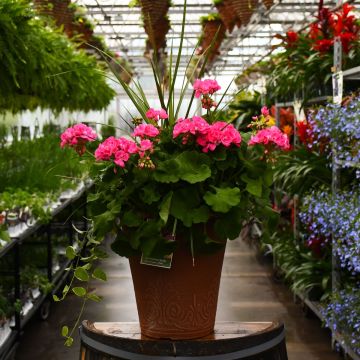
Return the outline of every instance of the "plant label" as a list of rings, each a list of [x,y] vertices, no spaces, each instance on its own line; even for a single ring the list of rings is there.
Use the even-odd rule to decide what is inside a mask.
[[[341,104],[343,96],[343,75],[342,71],[336,72],[338,73],[333,74],[333,102],[336,104]]]
[[[157,258],[151,257],[147,257],[143,255],[142,255],[140,264],[158,267],[163,268],[170,269],[172,264],[173,254],[169,254],[171,255],[166,255],[162,257]]]

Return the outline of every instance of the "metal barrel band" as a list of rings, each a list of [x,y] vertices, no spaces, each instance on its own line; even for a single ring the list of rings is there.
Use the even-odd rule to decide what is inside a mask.
[[[226,354],[211,355],[203,356],[157,356],[134,353],[114,348],[108,345],[103,344],[100,342],[91,338],[85,334],[80,327],[80,334],[82,342],[94,349],[108,355],[116,357],[120,359],[129,360],[172,360],[175,358],[178,360],[194,360],[198,359],[205,360],[234,360],[241,359],[262,353],[273,348],[281,343],[285,338],[285,331],[283,328],[282,332],[272,339],[266,342],[249,348]]]

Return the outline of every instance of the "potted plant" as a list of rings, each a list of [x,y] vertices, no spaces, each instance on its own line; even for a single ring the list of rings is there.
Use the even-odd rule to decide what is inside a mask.
[[[88,202],[92,226],[78,250],[71,246],[67,248],[66,253],[69,259],[77,259],[70,268],[73,272],[73,277],[85,283],[92,277],[106,281],[105,273],[95,266],[95,261],[104,257],[101,245],[106,234],[111,233],[116,237],[111,249],[118,254],[129,258],[133,278],[142,334],[157,338],[185,339],[205,336],[213,331],[222,263],[227,240],[237,238],[244,224],[255,216],[262,221],[265,235],[267,226],[273,224],[277,217],[271,206],[270,197],[274,151],[289,148],[288,136],[267,122],[268,109],[262,108],[263,115],[256,120],[250,132],[241,134],[230,122],[221,121],[214,95],[221,88],[214,79],[196,80],[193,85],[193,97],[201,100],[204,113],[201,117],[190,114],[192,100],[184,112],[180,114],[183,97],[190,82],[184,81],[179,101],[175,103],[174,88],[181,55],[181,48],[176,59],[170,58],[170,63],[177,64],[170,71],[169,96],[166,100],[155,70],[155,77],[161,109],[157,110],[150,107],[142,89],[136,94],[119,78],[120,83],[131,99],[138,112],[134,119],[133,131],[129,136],[119,138],[109,137],[95,147],[97,135],[92,129],[80,123],[69,128],[61,135],[61,147],[72,147],[84,160],[93,163],[94,193],[88,196]],[[88,292],[86,287],[72,282],[63,289],[62,296],[54,296],[55,301],[63,300],[70,291],[84,300],[100,301],[99,296]],[[67,345],[72,345],[72,331],[65,325],[62,330]],[[205,59],[200,76],[203,75],[207,57],[202,55]],[[86,248],[88,256],[80,256]],[[184,33],[185,13],[181,32]],[[95,150],[93,155],[88,155],[91,148]]]

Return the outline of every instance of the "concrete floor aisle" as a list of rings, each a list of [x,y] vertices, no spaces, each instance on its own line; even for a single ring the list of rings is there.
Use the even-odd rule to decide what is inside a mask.
[[[305,318],[299,305],[294,304],[292,294],[286,286],[273,282],[271,266],[263,263],[258,258],[255,251],[242,242],[237,240],[229,243],[225,256],[218,308],[217,321],[261,321],[280,320],[285,322],[287,333],[287,343],[289,360],[337,360],[341,358],[331,351],[329,333],[321,327],[319,320]],[[79,352],[78,336],[75,336],[75,345],[71,348],[64,347],[60,333],[60,329],[63,324],[70,324],[74,322],[76,313],[80,306],[74,295],[64,303],[53,304],[51,314],[48,320],[43,322],[34,319],[26,328],[17,352],[16,360],[77,360]],[[131,277],[127,260],[113,255],[104,264],[108,277],[108,282],[104,283],[96,282],[92,283],[98,293],[106,298],[100,303],[89,302],[83,318],[95,321],[137,321],[137,315]]]

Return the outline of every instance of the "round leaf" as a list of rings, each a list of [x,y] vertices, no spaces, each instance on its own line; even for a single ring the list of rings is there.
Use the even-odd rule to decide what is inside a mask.
[[[96,279],[104,281],[108,280],[107,279],[107,277],[104,271],[99,268],[96,268],[93,273],[92,276]]]
[[[85,288],[81,287],[74,287],[72,290],[75,295],[81,297],[85,296],[86,295],[86,291]]]
[[[87,281],[89,280],[89,276],[87,272],[84,268],[80,267],[76,269],[74,275],[78,280],[83,281]]]

